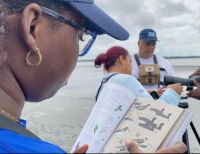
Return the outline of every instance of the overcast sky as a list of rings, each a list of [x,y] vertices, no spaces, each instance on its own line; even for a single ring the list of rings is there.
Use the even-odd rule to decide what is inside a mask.
[[[124,28],[128,30],[130,34],[130,38],[126,41],[118,41],[106,35],[99,36],[96,41],[90,52],[84,59],[94,59],[99,53],[104,51],[110,47],[114,45],[120,45],[128,49],[131,54],[138,52],[137,40],[138,42],[138,35],[141,29],[146,28],[153,28],[157,33],[159,41],[155,52],[163,56],[200,56],[200,0],[95,0],[95,3],[114,19],[121,24]]]

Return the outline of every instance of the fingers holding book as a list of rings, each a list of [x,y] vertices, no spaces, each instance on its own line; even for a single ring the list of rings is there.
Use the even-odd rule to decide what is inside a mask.
[[[125,143],[130,154],[131,153],[142,153],[142,152],[139,148],[136,143],[130,140],[127,140]]]
[[[181,143],[176,144],[171,146],[162,148],[157,150],[156,153],[184,153],[188,150],[187,149],[185,144],[181,142]],[[142,153],[142,151],[141,151],[136,143],[131,141],[132,140],[127,140],[126,143],[125,143],[130,154],[131,153]]]
[[[187,150],[186,145],[182,142],[176,144],[174,145],[170,145],[172,146],[162,148],[155,152],[158,153],[185,153]]]
[[[75,154],[79,154],[83,153],[83,154],[87,152],[88,148],[88,146],[89,145],[85,144],[79,148],[77,148],[73,153]]]

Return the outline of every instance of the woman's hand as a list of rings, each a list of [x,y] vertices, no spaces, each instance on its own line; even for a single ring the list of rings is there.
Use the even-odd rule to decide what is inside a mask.
[[[75,154],[81,154],[84,153],[82,154],[86,153],[87,149],[88,151],[88,145],[86,144],[82,146],[74,151]]]
[[[181,143],[176,144],[171,146],[162,148],[156,151],[155,153],[184,153],[188,150],[187,149],[185,144],[181,142]],[[126,143],[127,148],[130,154],[131,153],[142,153],[142,152],[139,148],[136,143],[135,143],[130,140],[129,139]]]
[[[157,88],[157,93],[160,97],[166,89],[165,85],[164,87],[162,87],[158,89]]]
[[[180,96],[183,91],[183,86],[179,83],[175,83],[177,84],[171,84],[167,86],[167,88],[171,88],[176,91]]]

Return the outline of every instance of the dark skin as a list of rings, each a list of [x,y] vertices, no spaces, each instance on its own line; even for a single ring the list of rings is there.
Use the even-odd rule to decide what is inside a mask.
[[[194,81],[194,85],[197,87],[195,89],[187,93],[188,96],[196,99],[200,100],[200,84],[196,81],[194,79],[193,83]],[[197,69],[197,70],[190,75],[190,77],[197,76],[195,75],[200,75],[200,68]]]
[[[17,27],[11,27],[9,41],[14,45],[10,45],[8,50],[10,51],[9,64],[23,91],[27,101],[40,101],[48,98],[55,94],[57,90],[66,84],[68,78],[75,66],[77,60],[78,50],[78,43],[77,30],[65,24],[60,24],[59,28],[53,29],[52,28],[47,18],[43,16],[40,8],[37,4],[33,4],[26,7],[22,14],[10,16],[10,25],[14,25]],[[29,50],[36,52],[36,48],[39,48],[43,57],[42,63],[37,67],[31,67],[27,65],[24,58]],[[72,40],[70,46],[68,45],[67,41],[59,41],[61,40]],[[67,12],[67,16],[72,16],[73,13]],[[38,76],[37,80],[35,76]]]
[[[45,16],[42,13],[40,6],[36,4],[28,4],[21,13],[11,15],[7,17],[8,30],[6,44],[7,48],[6,49],[8,56],[7,62],[3,64],[0,70],[1,75],[0,78],[0,108],[16,119],[19,119],[24,105],[25,100],[38,102],[50,98],[62,87],[66,84],[76,64],[78,56],[78,51],[79,31],[65,24],[60,23],[59,26],[54,29],[51,25],[51,21]],[[25,58],[27,53],[31,51],[36,54],[38,48],[39,48],[43,57],[42,62],[39,66],[31,66],[27,64]],[[65,11],[61,13],[69,18],[78,22],[82,19],[80,17],[75,11]],[[131,153],[137,152],[137,146],[132,142],[127,145]],[[84,145],[75,151],[75,153],[84,153],[88,150],[88,145]],[[184,144],[178,144],[184,152],[185,148]]]
[[[54,95],[60,88],[66,84],[69,77],[76,64],[78,56],[78,31],[71,27],[65,24],[60,24],[57,29],[53,29],[50,22],[47,18],[43,16],[40,7],[36,4],[29,4],[24,10],[21,14],[16,14],[12,15],[7,18],[8,25],[7,44],[7,50],[8,56],[7,63],[0,69],[1,75],[0,85],[1,85],[0,93],[1,99],[0,103],[0,107],[9,114],[16,119],[19,119],[24,105],[24,100],[33,101],[41,101],[50,97]],[[31,66],[27,65],[25,58],[28,51],[36,52],[39,47],[43,58],[42,63],[38,66]],[[72,12],[65,12],[64,14],[74,20],[79,20],[79,17]],[[88,147],[87,145],[83,145],[83,146],[76,150],[76,153],[85,153]],[[50,36],[52,37],[45,37]],[[64,40],[66,41],[59,41]],[[70,43],[69,45],[68,40]]]

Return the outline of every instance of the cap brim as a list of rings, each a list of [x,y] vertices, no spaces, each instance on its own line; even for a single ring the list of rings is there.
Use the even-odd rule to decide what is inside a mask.
[[[129,37],[129,33],[120,25],[109,16],[97,6],[93,3],[88,3],[72,2],[68,2],[70,1],[66,2],[71,6],[78,12],[88,20],[87,23],[87,25],[89,29],[97,31],[99,35],[102,34],[107,34],[116,39],[121,40],[127,40]]]
[[[146,38],[148,39],[143,39],[143,41],[148,42],[154,42],[158,41],[158,39],[152,38]]]

